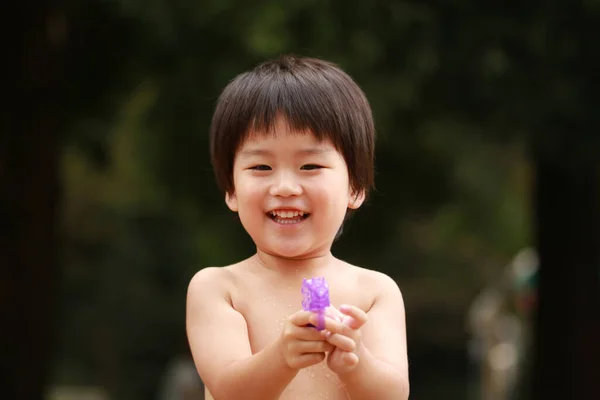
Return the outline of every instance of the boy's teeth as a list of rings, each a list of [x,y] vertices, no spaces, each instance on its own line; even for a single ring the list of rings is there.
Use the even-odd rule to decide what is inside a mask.
[[[277,210],[271,212],[271,215],[281,218],[292,218],[300,216],[304,216],[305,213],[300,211],[281,211]]]

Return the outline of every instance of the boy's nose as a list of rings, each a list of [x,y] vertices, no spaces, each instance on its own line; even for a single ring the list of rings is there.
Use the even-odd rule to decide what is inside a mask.
[[[295,196],[300,195],[302,191],[301,187],[295,178],[292,173],[280,173],[277,177],[275,182],[271,185],[270,192],[272,196],[286,197],[291,196]]]

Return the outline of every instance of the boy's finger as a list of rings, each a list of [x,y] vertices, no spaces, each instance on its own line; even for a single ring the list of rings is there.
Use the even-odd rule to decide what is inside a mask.
[[[357,354],[350,352],[348,352],[343,354],[344,361],[346,365],[351,366],[358,364],[359,360],[359,358]]]
[[[300,354],[311,353],[325,352],[329,352],[333,350],[333,345],[325,341],[318,340],[316,341],[299,341],[294,344],[294,350]]]
[[[309,311],[301,310],[289,316],[289,319],[292,324],[299,326],[305,326],[309,324],[310,322],[311,324],[310,319],[313,314]]]
[[[325,312],[325,316],[341,321],[343,320],[344,314],[342,313],[337,309],[333,306],[330,306],[326,308]]]
[[[367,314],[361,309],[355,306],[349,305],[342,305],[339,310],[344,314],[350,317],[349,319],[345,318],[344,323],[349,326],[353,329],[357,329],[361,327],[367,322],[368,318]]]
[[[348,337],[338,334],[332,334],[327,336],[327,342],[328,342],[341,350],[349,352],[353,352],[356,347],[355,341]]]
[[[351,328],[340,321],[335,320],[329,317],[325,317],[323,323],[324,321],[324,329],[332,334],[336,333],[345,336],[350,336],[352,332]],[[319,322],[319,315],[314,315],[309,318],[310,323],[316,326]]]
[[[295,326],[293,332],[296,338],[301,340],[308,341],[325,341],[326,337],[326,331],[317,331],[314,327],[310,326],[304,327]]]

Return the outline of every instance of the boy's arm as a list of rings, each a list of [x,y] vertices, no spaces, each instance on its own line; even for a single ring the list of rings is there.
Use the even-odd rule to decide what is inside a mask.
[[[340,378],[352,400],[368,399],[389,400],[409,399],[409,385],[404,302],[400,291],[396,283],[386,275],[370,271],[375,274],[373,283],[379,294],[368,313],[368,321],[361,329],[362,345],[360,361],[355,369]]]
[[[280,341],[276,341],[256,354],[252,355],[246,322],[243,316],[232,307],[229,297],[227,271],[220,268],[205,268],[197,273],[189,285],[187,298],[186,327],[189,343],[196,367],[206,387],[215,400],[228,399],[257,399],[266,400],[277,399],[297,373],[286,364],[279,347]]]

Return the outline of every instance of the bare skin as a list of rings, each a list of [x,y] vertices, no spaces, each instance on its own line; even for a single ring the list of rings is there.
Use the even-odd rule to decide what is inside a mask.
[[[302,279],[322,275],[329,282],[331,303],[335,308],[347,303],[365,311],[370,320],[361,327],[362,344],[376,358],[391,365],[407,377],[406,350],[404,327],[404,310],[400,292],[390,279],[377,272],[356,267],[335,258],[329,254],[312,262],[293,262],[280,269],[269,268],[260,257],[254,256],[237,264],[221,268],[208,268],[199,272],[190,284],[188,295],[188,337],[197,368],[205,383],[207,399],[214,399],[209,390],[220,385],[219,371],[237,361],[264,351],[271,351],[273,344],[281,341],[282,331],[290,325],[289,317],[301,309],[301,290]],[[341,378],[329,369],[326,360],[317,360],[305,368],[290,368],[289,381],[277,398],[282,400],[295,399],[351,399]],[[275,370],[287,369],[288,365],[277,356],[273,356],[273,363],[281,362],[282,367]],[[328,355],[333,347],[324,340],[324,346]],[[277,355],[279,350],[270,353]]]

